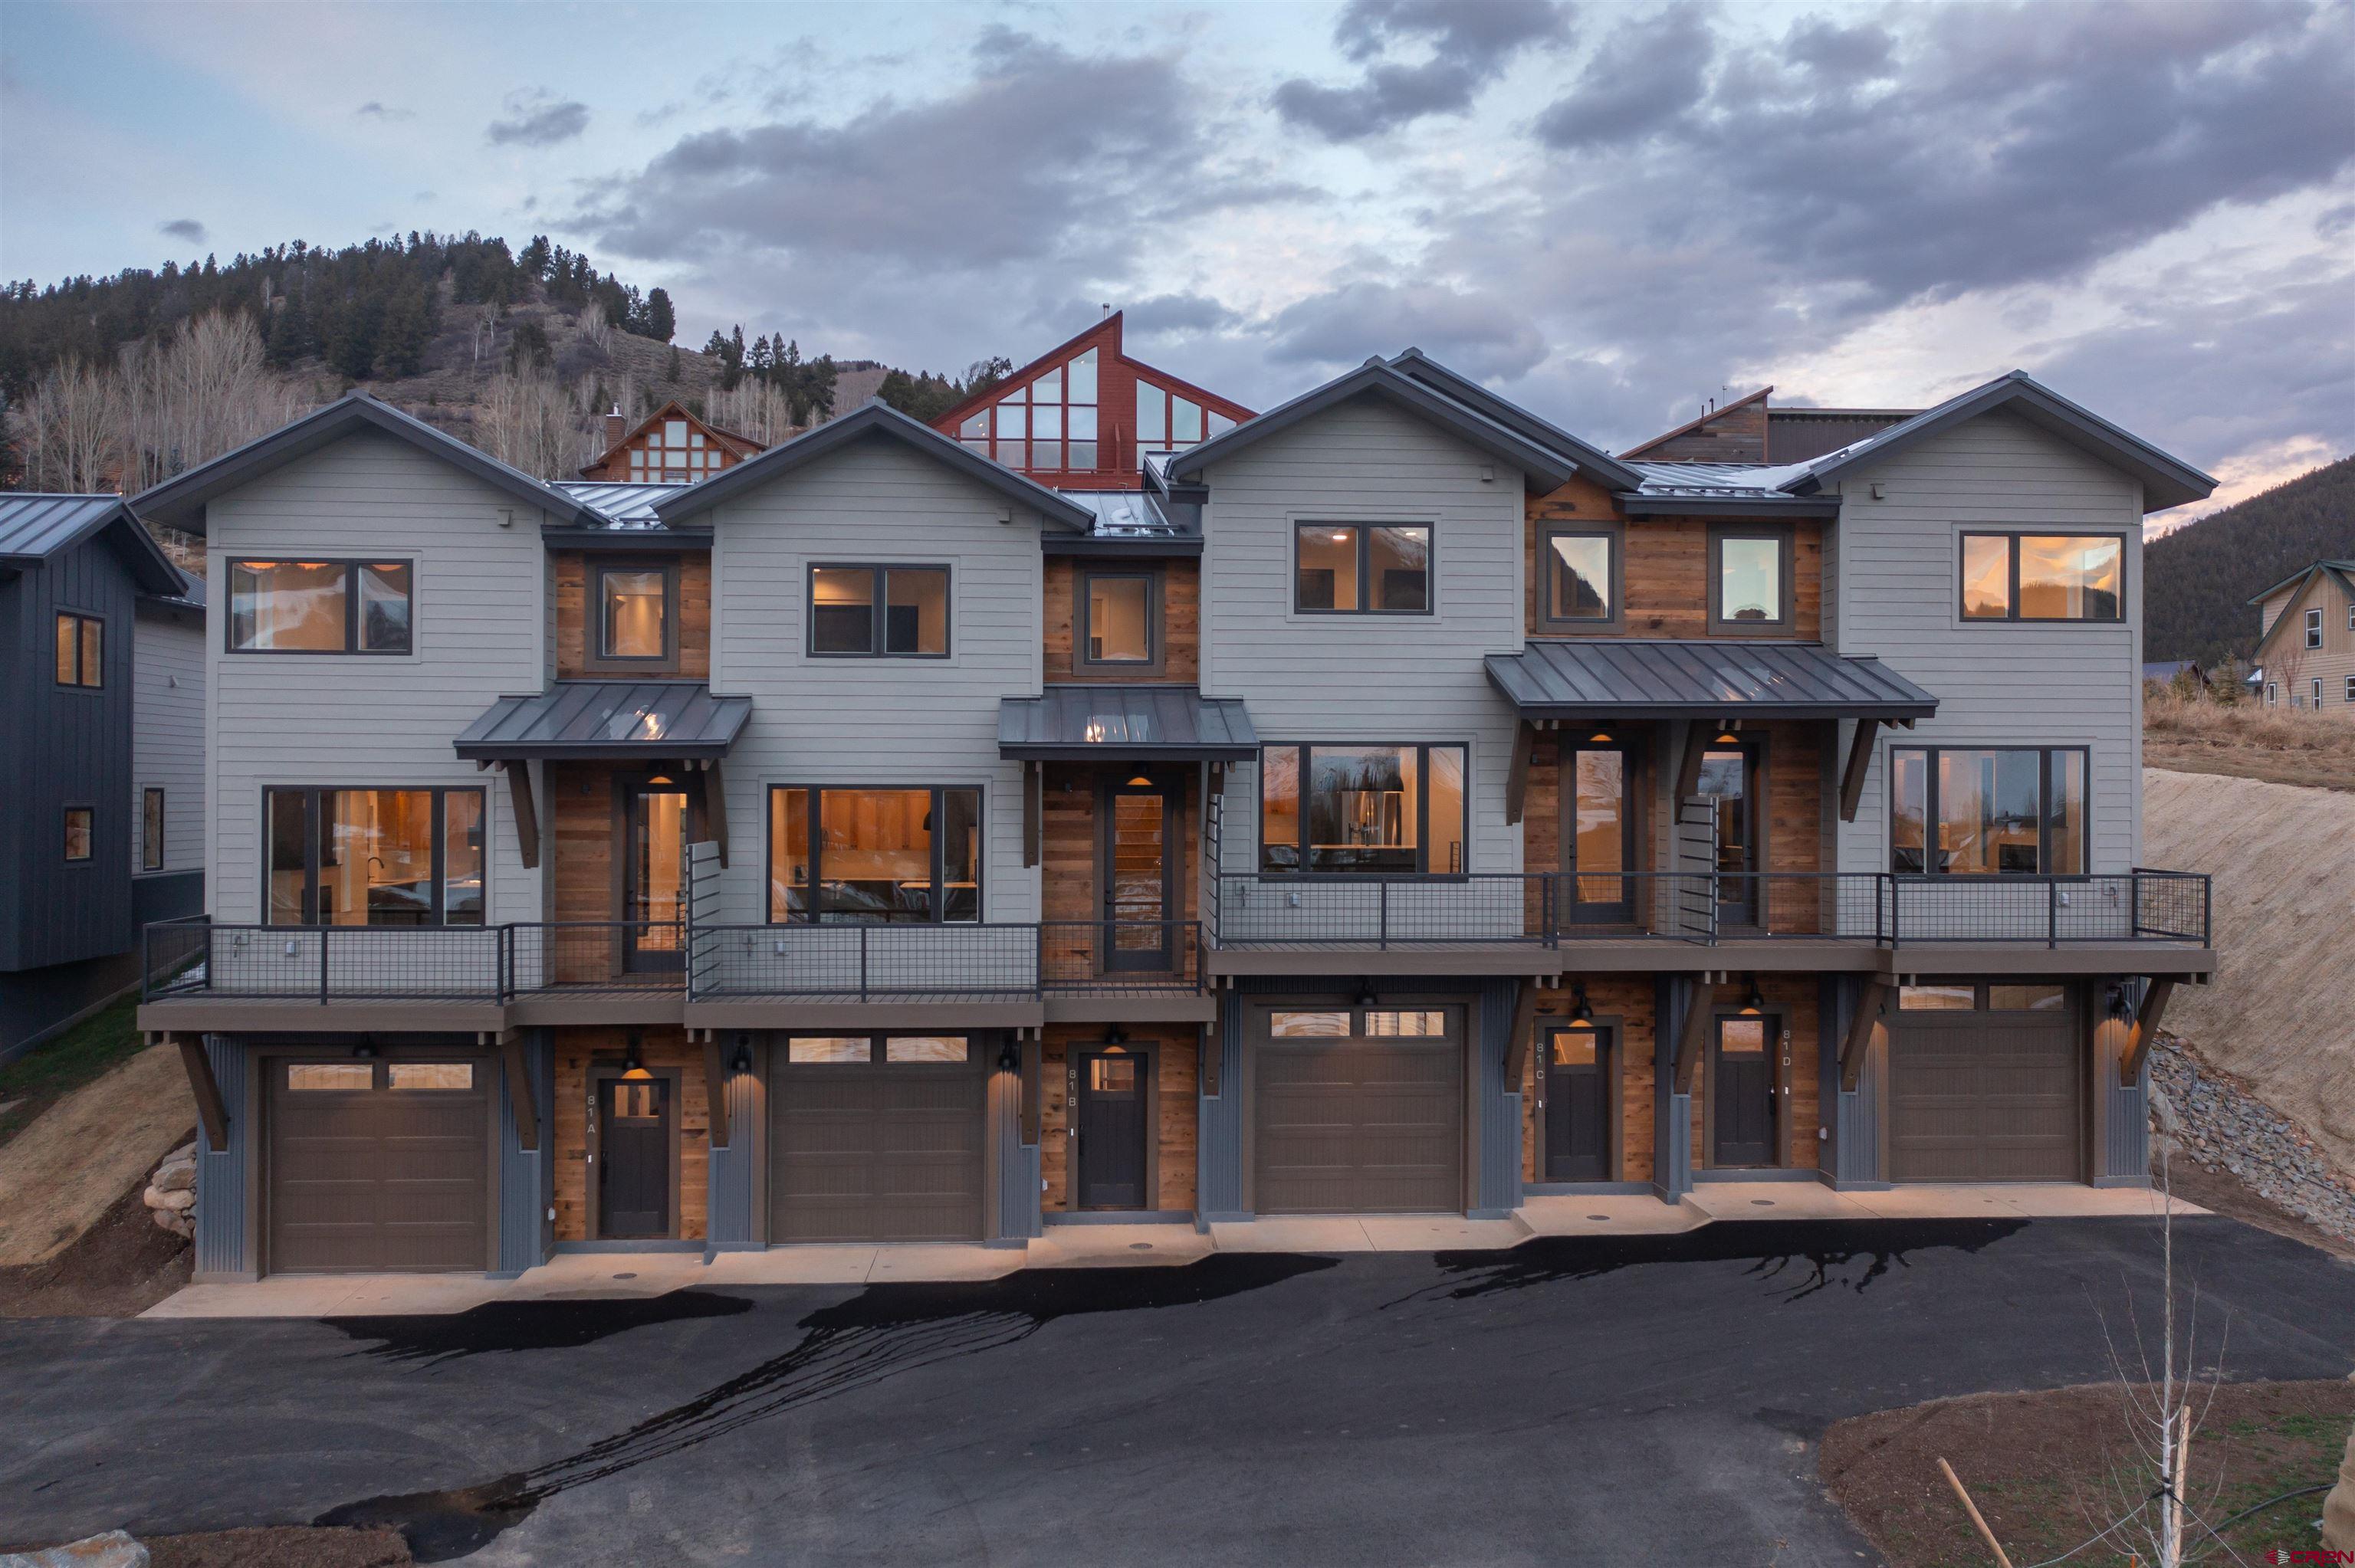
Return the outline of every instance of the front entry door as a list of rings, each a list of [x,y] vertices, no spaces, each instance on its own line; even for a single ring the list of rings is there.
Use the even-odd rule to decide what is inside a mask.
[[[1775,1164],[1775,1080],[1774,1046],[1778,1033],[1774,1020],[1762,1016],[1734,1016],[1717,1020],[1710,1090],[1713,1103],[1711,1165],[1722,1167],[1762,1167]]]
[[[1610,1060],[1614,1043],[1608,1028],[1583,1027],[1550,1030],[1544,1097],[1547,1181],[1599,1181],[1615,1179],[1611,1167],[1611,1125]]]
[[[1098,859],[1105,926],[1101,948],[1104,969],[1167,972],[1176,968],[1174,856],[1169,853],[1175,820],[1170,792],[1139,773],[1107,788],[1102,803],[1103,840]]]
[[[684,788],[660,783],[632,786],[626,798],[624,818],[623,939],[625,968],[638,971],[677,970],[683,968],[684,923],[687,903],[688,797]]]
[[[1077,1109],[1073,1120],[1077,1139],[1074,1199],[1079,1209],[1141,1209],[1146,1207],[1146,1054],[1114,1049],[1081,1054],[1075,1064]]]
[[[1755,751],[1745,747],[1707,750],[1699,777],[1698,793],[1718,800],[1717,857],[1719,919],[1721,926],[1753,926],[1757,924],[1758,903],[1755,873],[1762,869],[1757,858],[1757,773]]]
[[[668,1236],[670,1229],[670,1084],[666,1079],[614,1077],[601,1081],[599,1143],[599,1228],[601,1239],[620,1239]]]

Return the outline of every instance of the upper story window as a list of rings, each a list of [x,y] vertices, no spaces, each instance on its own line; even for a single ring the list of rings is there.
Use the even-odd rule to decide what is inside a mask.
[[[265,872],[266,918],[271,925],[382,926],[398,927],[479,926],[485,923],[485,795],[480,789],[298,789],[265,790],[268,852]]]
[[[677,667],[676,630],[678,574],[676,565],[667,562],[600,561],[591,570],[596,610],[595,640],[591,667],[616,671],[666,671]]]
[[[1100,433],[1099,373],[1101,350],[1092,348],[1001,397],[993,405],[966,418],[959,427],[958,437],[968,448],[993,457],[1007,467],[1026,471],[1092,470],[1098,466]]]
[[[1161,664],[1161,582],[1157,574],[1146,571],[1089,568],[1082,572],[1080,601],[1083,619],[1079,630],[1080,663],[1144,674]]]
[[[2089,621],[2117,621],[2122,618],[2124,540],[2116,535],[2079,535],[1967,533],[1962,536],[1961,593],[1962,615],[1966,620]]]
[[[1194,398],[1141,377],[1135,383],[1137,440],[1141,450],[1172,450],[1186,448],[1233,429],[1235,421]]]
[[[2343,694],[2343,701],[2350,705],[2355,705],[2355,674],[2350,674],[2345,677]]]
[[[1618,625],[1622,620],[1622,533],[1614,526],[1549,527],[1541,535],[1540,569],[1543,579],[1540,619],[1550,629],[1596,630]]]
[[[2083,874],[2087,869],[2087,753],[2082,748],[2009,748],[1900,747],[1891,751],[1892,871],[1940,874]]]
[[[1709,535],[1709,630],[1715,634],[1788,630],[1792,624],[1792,568],[1795,537],[1788,527],[1721,524],[1710,528]]]
[[[949,567],[943,566],[821,565],[811,567],[809,652],[818,656],[945,657],[949,651]]]
[[[2307,609],[2304,618],[2304,647],[2308,650],[2318,650],[2323,647],[2323,612],[2318,607]]]
[[[973,789],[890,789],[775,787],[770,791],[769,918],[772,923],[962,923],[980,920],[981,792]]]
[[[1263,872],[1459,874],[1466,869],[1466,748],[1459,745],[1305,745],[1265,747],[1261,756],[1261,857]]]
[[[413,566],[408,562],[239,560],[229,564],[229,649],[233,652],[255,652],[404,654],[412,652]]]
[[[1302,612],[1423,614],[1432,609],[1431,578],[1432,529],[1426,524],[1295,524],[1295,609]]]
[[[165,792],[163,788],[151,786],[143,789],[141,869],[144,871],[158,871],[165,867]]]
[[[96,689],[103,685],[103,620],[95,616],[71,611],[59,611],[55,630],[56,679],[59,685]]]
[[[636,482],[694,483],[729,465],[732,456],[684,418],[670,418],[633,444],[629,451],[630,481]]]

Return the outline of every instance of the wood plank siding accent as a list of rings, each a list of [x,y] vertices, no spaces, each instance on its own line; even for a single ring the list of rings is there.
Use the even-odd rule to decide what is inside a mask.
[[[1155,1046],[1156,1109],[1155,1158],[1156,1169],[1155,1208],[1167,1212],[1192,1212],[1197,1206],[1199,1061],[1194,1030],[1189,1026],[1159,1033],[1129,1029],[1129,1046]],[[1069,1066],[1072,1052],[1103,1041],[1106,1027],[1099,1024],[1050,1024],[1044,1031],[1041,1052],[1040,1172],[1043,1183],[1041,1204],[1047,1214],[1068,1212],[1071,1204]]]
[[[1621,455],[1626,459],[1651,461],[1763,462],[1767,461],[1770,387],[1720,408]]]
[[[597,672],[588,669],[587,651],[592,616],[588,602],[588,555],[579,550],[550,551],[557,679],[613,678],[611,664]],[[646,679],[709,680],[710,668],[711,566],[709,554],[698,552],[676,556],[679,570],[677,609],[678,668],[647,675]]]
[[[552,918],[558,921],[609,921],[620,916],[620,900],[613,853],[615,835],[615,801],[613,778],[619,765],[603,762],[552,762],[546,765],[548,814],[552,819],[555,850],[551,870]]]
[[[1696,518],[1620,519],[1605,492],[1575,479],[1548,495],[1529,497],[1525,505],[1525,625],[1530,636],[1565,636],[1562,625],[1544,620],[1546,580],[1543,537],[1547,526],[1612,524],[1624,529],[1624,616],[1611,630],[1566,634],[1653,639],[1698,639],[1710,636],[1708,569],[1710,521]],[[1819,518],[1776,520],[1793,530],[1793,626],[1785,635],[1799,641],[1824,638],[1825,525]]]
[[[590,1230],[588,1141],[589,1075],[592,1067],[619,1066],[627,1049],[627,1030],[617,1028],[562,1028],[550,1031],[555,1060],[553,1106],[549,1108],[555,1154],[553,1175],[556,1241],[593,1240]],[[649,1027],[640,1032],[643,1062],[651,1069],[678,1069],[678,1189],[675,1194],[679,1237],[699,1240],[706,1235],[709,1191],[709,1116],[702,1047],[689,1044],[682,1029]]]
[[[1656,1010],[1656,980],[1651,975],[1570,977],[1562,987],[1540,992],[1536,1009],[1535,1032],[1519,1086],[1523,1106],[1522,1170],[1525,1181],[1543,1181],[1540,1165],[1542,1143],[1537,1100],[1548,1029],[1561,1025],[1574,1004],[1573,981],[1584,983],[1589,1005],[1598,1018],[1619,1018],[1621,1169],[1614,1180],[1646,1182],[1653,1179],[1655,1150],[1653,1118]]]
[[[1781,1012],[1790,1037],[1790,1061],[1787,1071],[1777,1066],[1782,1102],[1776,1150],[1779,1165],[1795,1170],[1817,1169],[1824,1148],[1817,1130],[1820,1123],[1820,1042],[1817,977],[1811,974],[1759,975],[1756,981],[1770,1012]],[[1706,1055],[1692,1078],[1691,1096],[1693,1169],[1708,1170],[1707,1103],[1712,1079]],[[1743,1005],[1750,981],[1738,976],[1733,982],[1712,987],[1711,1006],[1718,1009],[1734,1009]]]
[[[1100,784],[1109,776],[1129,777],[1133,769],[1114,769],[1088,764],[1046,763],[1042,800],[1042,918],[1049,921],[1096,921],[1103,916],[1098,859]],[[1169,775],[1182,790],[1178,804],[1180,841],[1176,846],[1179,906],[1172,918],[1196,919],[1199,880],[1197,871],[1200,837],[1193,768],[1187,768],[1182,781]]]
[[[1091,559],[1054,556],[1044,562],[1044,680],[1052,683],[1103,681],[1128,684],[1156,683],[1191,684],[1199,682],[1200,620],[1199,560],[1185,557],[1155,560]],[[1165,655],[1158,669],[1150,673],[1080,662],[1075,656],[1080,620],[1077,594],[1080,578],[1090,569],[1135,569],[1157,572],[1162,585],[1161,630]]]

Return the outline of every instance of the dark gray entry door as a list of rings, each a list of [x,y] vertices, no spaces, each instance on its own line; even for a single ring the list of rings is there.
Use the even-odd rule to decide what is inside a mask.
[[[345,1056],[332,1061],[272,1061],[268,1073],[268,1255],[264,1265],[273,1272],[483,1270],[487,1264],[488,1099],[483,1065],[477,1062],[389,1062]]]
[[[1547,1181],[1598,1181],[1616,1179],[1610,1166],[1610,1056],[1613,1044],[1609,1029],[1586,1028],[1549,1030],[1544,1087]]]
[[[670,1230],[670,1084],[660,1078],[616,1078],[602,1080],[599,1095],[599,1234],[604,1240],[668,1236]]]
[[[1076,1059],[1076,1206],[1082,1209],[1140,1209],[1146,1207],[1147,1072],[1150,1058],[1141,1054],[1115,1050],[1081,1054]]]
[[[1774,1020],[1763,1016],[1721,1018],[1717,1021],[1711,1083],[1713,1139],[1710,1164],[1721,1167],[1758,1167],[1774,1164],[1775,1099],[1774,1049],[1779,1035]]]
[[[1257,1044],[1253,1112],[1255,1211],[1265,1213],[1462,1212],[1463,1204],[1463,1054],[1459,1022],[1439,1038],[1272,1038]]]
[[[893,1062],[883,1040],[797,1041],[773,1050],[771,1081],[771,1239],[776,1241],[961,1242],[982,1239],[985,1128],[979,1042],[954,1041],[971,1059],[947,1061],[948,1043],[926,1039],[925,1060],[911,1044]],[[805,1047],[803,1062],[792,1061],[792,1047]]]
[[[2083,1068],[2076,1012],[1899,1012],[1891,1034],[1890,1179],[1898,1181],[2076,1181],[2083,1179]]]

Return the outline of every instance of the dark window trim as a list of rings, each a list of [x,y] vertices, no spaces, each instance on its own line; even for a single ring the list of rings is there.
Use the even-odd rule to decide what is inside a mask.
[[[167,859],[166,837],[165,789],[160,786],[144,786],[142,790],[141,848],[143,871],[158,871],[164,869]],[[151,806],[154,819],[153,856],[149,854],[149,834],[147,831]]]
[[[805,656],[815,659],[899,659],[947,660],[954,653],[954,592],[953,568],[949,563],[932,561],[812,561],[806,566],[804,602],[805,613]],[[885,652],[888,612],[886,573],[895,570],[936,570],[943,575],[943,649],[938,653]],[[865,652],[821,652],[815,648],[816,609],[815,577],[818,570],[872,572],[870,649]]]
[[[1301,616],[1360,616],[1399,618],[1431,618],[1436,615],[1437,561],[1436,555],[1438,526],[1434,521],[1411,518],[1386,519],[1294,519],[1293,527],[1291,614]],[[1361,602],[1371,591],[1370,546],[1371,531],[1377,528],[1411,528],[1423,530],[1427,535],[1424,605],[1420,609],[1386,609],[1364,605],[1355,608],[1312,609],[1300,603],[1302,531],[1309,528],[1350,529],[1356,531],[1356,572]]]
[[[429,791],[432,798],[431,835],[432,847],[430,924],[417,927],[351,926],[336,929],[484,929],[491,924],[491,805],[486,789],[478,786],[389,783],[336,784],[321,785],[267,785],[261,788],[260,924],[272,927],[271,804],[273,794],[292,793],[303,796],[305,861],[301,922],[286,930],[318,927],[321,799],[324,794],[354,791]],[[483,906],[481,921],[451,926],[444,907],[448,881],[446,797],[463,793],[480,796],[484,847],[482,873]]]
[[[944,918],[943,836],[935,830],[930,836],[930,917],[922,922],[883,922],[909,926],[974,926],[986,925],[988,853],[987,789],[980,784],[917,785],[873,782],[826,783],[773,782],[763,799],[763,833],[766,848],[762,865],[764,924],[799,926],[873,924],[869,922],[823,921],[816,906],[816,893],[824,879],[821,804],[814,799],[809,814],[810,853],[809,911],[802,915],[780,914],[776,906],[774,873],[778,850],[774,800],[779,792],[799,790],[821,797],[825,792],[901,792],[929,789],[933,819],[937,824],[944,811],[943,794],[956,790],[975,796],[975,823],[977,835],[974,919],[951,921]]]
[[[1165,631],[1165,572],[1158,567],[1130,567],[1108,563],[1080,567],[1075,574],[1073,667],[1078,670],[1141,676],[1156,676],[1166,673],[1167,645]],[[1141,661],[1095,659],[1088,653],[1092,630],[1092,585],[1103,578],[1141,579],[1146,582],[1148,659]]]
[[[2323,648],[2324,623],[2323,612],[2320,607],[2310,607],[2305,612],[2303,629],[2305,640],[2304,646],[2308,652]]]
[[[1930,859],[1940,818],[1937,758],[1942,752],[2027,752],[2039,756],[2039,866],[2049,867],[2052,860],[2051,811],[2054,757],[2073,752],[2083,758],[2084,793],[2081,813],[2080,872],[1993,873],[1993,876],[2041,875],[2073,881],[2090,881],[2094,788],[2089,746],[1994,746],[1960,745],[1891,746],[1885,766],[1889,781],[1888,863],[1893,874],[1913,876],[1963,876],[1976,880],[1987,880],[1987,874],[1949,872],[1933,865]],[[1921,754],[1924,758],[1924,868],[1917,872],[1897,870],[1895,828],[1897,814],[1894,788],[1895,760],[1901,754]]]
[[[2124,623],[2128,588],[2126,535],[2119,531],[2096,527],[2088,529],[2024,528],[1965,528],[1958,533],[1955,556],[1955,615],[1963,625],[2019,624],[2066,625],[2075,624],[2113,626]],[[2117,615],[2105,617],[2073,616],[2028,616],[2020,612],[2020,540],[2026,537],[2052,538],[2098,538],[2115,541],[2121,547]],[[1975,538],[1998,538],[2008,542],[2007,614],[2000,616],[1967,614],[1963,599],[1964,561],[1968,541]]]
[[[1625,591],[1626,542],[1625,524],[1615,519],[1592,522],[1548,524],[1540,527],[1538,542],[1538,600],[1540,627],[1550,632],[1600,634],[1622,631],[1626,622]],[[1553,541],[1559,537],[1602,537],[1610,546],[1609,614],[1604,617],[1569,617],[1559,614],[1554,599]]]
[[[98,846],[98,814],[95,803],[84,801],[70,801],[63,804],[59,820],[60,836],[59,842],[62,863],[71,867],[96,863]],[[85,813],[89,819],[86,839],[89,852],[78,856],[66,852],[68,826],[76,812]]]
[[[1254,830],[1259,859],[1258,877],[1295,881],[1359,882],[1371,877],[1418,877],[1455,881],[1469,874],[1474,789],[1470,743],[1463,741],[1420,742],[1355,740],[1329,740],[1263,744],[1256,765],[1258,799]],[[1300,832],[1306,832],[1308,753],[1320,748],[1335,749],[1380,747],[1417,751],[1422,782],[1417,791],[1416,854],[1417,869],[1411,872],[1308,870],[1304,864],[1286,870],[1267,865],[1265,827],[1267,755],[1272,752],[1290,750],[1298,754],[1296,774],[1302,788],[1298,814]],[[1460,750],[1465,761],[1462,784],[1463,824],[1459,838],[1467,865],[1459,872],[1435,872],[1429,869],[1431,781],[1429,754],[1433,749]],[[1295,850],[1305,862],[1305,846],[1295,842]]]
[[[679,557],[617,556],[612,558],[591,556],[587,561],[582,668],[585,673],[673,673],[678,670],[681,642],[679,615],[681,574]],[[663,579],[664,652],[654,656],[618,656],[605,652],[604,577],[612,572],[659,572]]]
[[[1796,531],[1790,524],[1714,523],[1708,525],[1706,559],[1705,604],[1708,634],[1714,636],[1789,635],[1796,630]],[[1765,540],[1778,545],[1779,616],[1768,620],[1725,620],[1721,615],[1721,551],[1728,540]]]
[[[415,556],[388,555],[364,557],[317,556],[234,556],[224,563],[227,587],[222,597],[225,652],[244,656],[371,657],[408,657],[416,654],[419,565]],[[345,575],[344,648],[338,649],[240,647],[235,641],[235,576],[240,567],[278,566],[303,559],[315,560],[318,564],[342,567]],[[407,569],[409,614],[404,642],[400,648],[370,649],[360,646],[361,592],[358,573],[363,567],[398,566]]]
[[[104,663],[107,638],[107,617],[94,612],[61,608],[55,612],[58,622],[72,621],[75,627],[74,646],[75,680],[57,680],[55,667],[55,644],[56,626],[52,626],[52,642],[48,651],[52,667],[53,683],[60,690],[81,692],[97,692],[104,689]],[[82,665],[84,637],[82,628],[87,625],[97,625],[100,635],[100,659],[95,679],[86,678],[90,673]]]

